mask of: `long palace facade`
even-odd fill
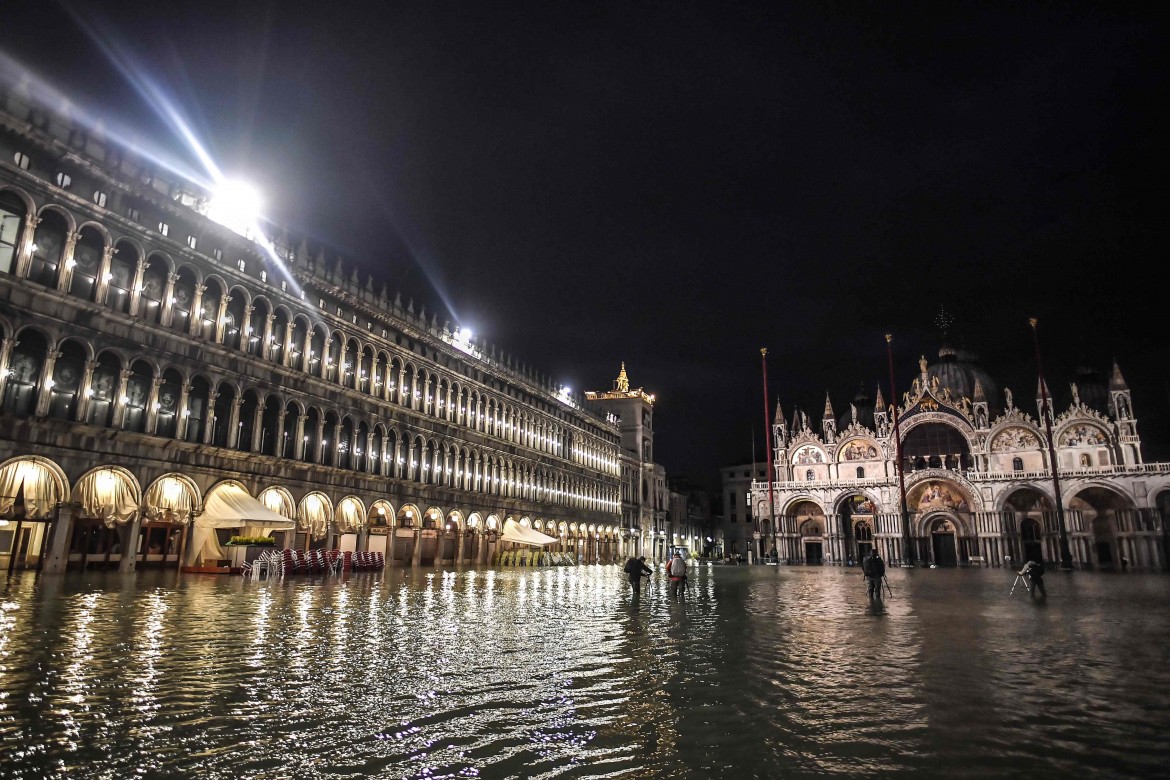
[[[122,567],[223,564],[228,535],[279,532],[285,545],[382,551],[395,564],[489,561],[507,519],[559,538],[559,549],[603,561],[641,548],[652,529],[622,521],[621,434],[617,422],[528,368],[406,303],[283,232],[270,239],[240,235],[206,217],[208,193],[151,167],[148,161],[66,117],[50,114],[10,92],[0,92],[0,566],[54,571],[97,565]],[[230,525],[233,513],[247,520],[258,505],[267,520]]]
[[[1170,564],[1170,540],[1166,518],[1170,508],[1170,463],[1144,463],[1130,389],[1115,362],[1108,378],[1083,368],[1056,398],[1037,382],[1034,414],[1018,407],[1009,388],[1001,392],[971,353],[944,345],[935,364],[920,360],[920,371],[897,406],[886,404],[879,387],[873,400],[859,392],[847,414],[837,417],[828,398],[818,433],[800,412],[788,423],[778,408],[773,429],[774,471],[769,502],[767,480],[752,481],[750,499],[757,554],[776,553],[793,564],[856,564],[875,544],[886,560],[907,565],[1017,565],[1027,557],[1059,562],[1062,523],[1074,566],[1084,568],[1166,570]]]

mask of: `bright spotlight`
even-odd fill
[[[229,180],[220,183],[208,204],[207,217],[241,235],[258,237],[256,227],[260,214],[262,203],[259,192],[252,186],[242,182]]]
[[[473,336],[473,333],[471,329],[467,327],[462,327],[459,331],[458,335],[461,340],[466,343],[470,343]]]

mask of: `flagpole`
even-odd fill
[[[890,380],[890,387],[893,412],[893,420],[897,462],[896,469],[899,480],[900,510],[902,524],[903,544],[902,565],[913,564],[916,557],[916,552],[913,548],[913,540],[911,533],[907,506],[904,473],[904,463],[902,451],[902,441],[900,433],[898,406],[892,355],[892,333],[885,334]]]
[[[1071,551],[1069,547],[1065,524],[1064,511],[1059,479],[1052,427],[1052,414],[1044,374],[1037,332],[1037,318],[1033,317],[1028,320],[1031,327],[1038,370],[1041,393],[1041,414],[1044,418],[1050,467],[1052,475],[1058,526],[1060,569],[1070,570],[1073,568]]]
[[[774,547],[776,538],[773,482],[772,456],[772,450],[769,433],[770,429],[767,376],[766,348],[760,348],[762,362],[763,384],[764,416],[765,446],[767,470],[767,484],[769,507],[770,526]]]

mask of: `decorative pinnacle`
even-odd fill
[[[885,339],[888,345],[892,340],[892,334],[890,333],[886,333],[885,335]]]
[[[762,356],[766,356],[767,353],[767,349],[766,348],[762,348],[761,347],[760,352]]]
[[[1038,321],[1036,317],[1030,317],[1028,321],[1030,325],[1033,329],[1036,329],[1037,323]]]

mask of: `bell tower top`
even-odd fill
[[[615,391],[624,393],[629,392],[629,383],[624,362],[622,360],[620,371],[618,376],[614,383],[614,389]]]

